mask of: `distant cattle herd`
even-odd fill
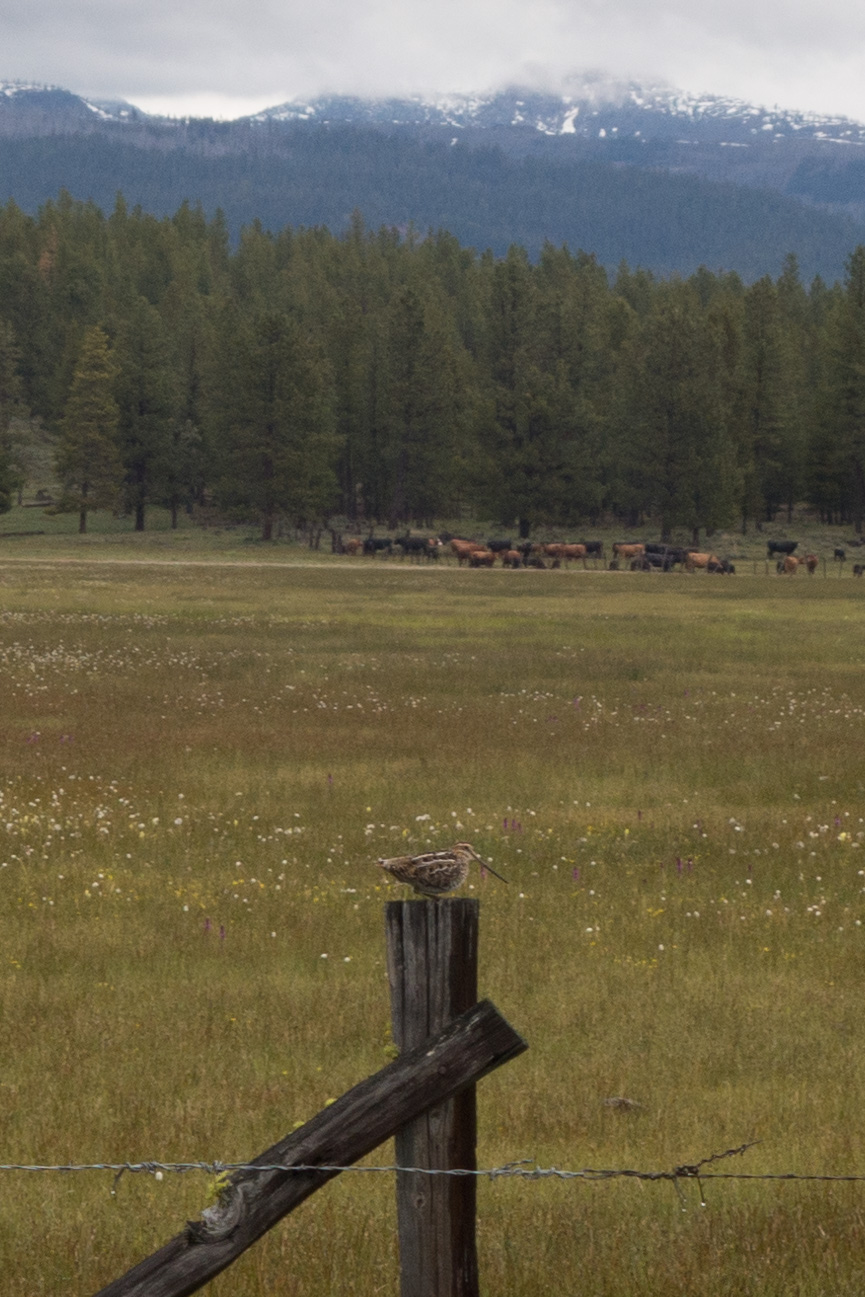
[[[456,558],[458,565],[476,568],[492,568],[498,561],[504,568],[555,569],[578,561],[586,569],[590,559],[594,567],[607,561],[602,540],[585,540],[577,542],[534,542],[507,538],[471,539],[450,534],[420,535],[409,532],[395,538],[370,536],[340,540],[335,547],[345,554],[384,558],[394,555],[417,562],[436,562],[445,557]],[[713,552],[655,542],[617,542],[612,543],[609,570],[627,569],[637,572],[705,571],[710,574],[733,575],[736,569],[731,561]],[[768,540],[766,560],[775,560],[777,574],[794,576],[801,567],[812,576],[820,564],[819,556],[810,552],[797,556],[798,541],[793,540]],[[842,564],[846,561],[846,548],[835,547],[832,559]],[[865,563],[853,565],[853,575],[860,578],[865,572]],[[848,542],[852,548],[864,543],[857,540]]]

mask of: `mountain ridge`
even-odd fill
[[[297,98],[248,116],[247,121],[336,121],[361,125],[376,121],[393,125],[440,125],[463,129],[477,127],[527,126],[545,135],[598,136],[622,132],[621,118],[639,138],[647,125],[651,138],[665,132],[661,122],[674,128],[680,123],[711,125],[715,135],[745,136],[748,143],[757,135],[781,137],[790,132],[813,138],[865,146],[865,124],[844,117],[755,105],[741,99],[714,95],[698,95],[659,84],[646,87],[634,82],[598,85],[586,81],[576,93],[557,95],[515,86],[490,94],[364,98],[352,96],[323,96],[310,99]]]
[[[649,139],[674,136],[678,125],[691,124],[727,145],[796,135],[816,141],[865,147],[865,124],[844,116],[758,105],[735,97],[689,92],[659,83],[615,82],[598,78],[579,81],[570,93],[556,93],[515,85],[492,92],[373,97],[334,95],[294,98],[260,111],[231,119],[227,124],[310,123],[397,126],[439,126],[463,130],[524,126],[546,136],[606,137],[626,133]],[[59,113],[76,105],[88,111],[94,124],[143,124],[170,126],[190,122],[209,122],[215,119],[150,114],[126,100],[79,95],[60,86],[0,79],[0,113],[12,103],[23,115],[28,109],[53,107]]]
[[[110,207],[117,190],[157,215],[171,214],[185,199],[228,212],[233,235],[256,218],[275,229],[287,224],[325,224],[339,232],[357,207],[370,224],[450,229],[470,245],[500,253],[509,241],[522,242],[535,256],[546,238],[596,253],[610,267],[623,259],[663,273],[687,273],[703,262],[751,276],[776,272],[786,251],[797,252],[807,273],[839,278],[848,252],[865,238],[865,125],[840,117],[762,108],[735,99],[591,78],[573,83],[565,94],[512,88],[485,95],[414,96],[376,100],[345,96],[296,99],[232,121],[154,116],[123,100],[88,99],[69,91],[27,82],[0,82],[0,199],[13,198],[33,210],[63,190]],[[640,236],[641,203],[652,219]],[[622,231],[618,249],[608,236],[611,229]],[[678,231],[679,261],[670,231]]]

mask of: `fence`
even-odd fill
[[[247,1164],[237,1166],[221,1181],[217,1202],[160,1249],[99,1292],[98,1297],[187,1297],[223,1270],[303,1200],[391,1136],[396,1136],[396,1168],[401,1290],[403,1297],[477,1297],[479,1289],[475,1238],[476,1144],[475,1083],[525,1050],[526,1044],[489,1001],[476,1003],[479,901],[449,899],[442,901],[391,902],[386,906],[387,958],[394,1040],[402,1052],[392,1064],[349,1090],[310,1121]]]
[[[754,1141],[666,1170],[542,1167],[526,1159],[487,1169],[477,1168],[475,1084],[485,1075],[522,1053],[528,1046],[489,1001],[476,1003],[479,900],[389,902],[386,907],[387,960],[394,1039],[401,1051],[396,1061],[346,1092],[306,1124],[249,1162],[140,1162],[55,1165],[0,1164],[0,1172],[69,1172],[98,1170],[114,1172],[113,1193],[124,1174],[205,1171],[218,1177],[217,1202],[164,1246],[103,1289],[96,1297],[187,1297],[226,1268],[288,1213],[339,1173],[394,1174],[396,1182],[401,1297],[477,1297],[479,1285],[475,1231],[475,1195],[479,1178],[597,1182],[624,1178],[672,1184],[685,1209],[684,1182],[695,1184],[705,1205],[704,1183],[710,1180],[864,1182],[865,1175],[757,1173],[715,1170],[717,1163],[747,1153]],[[359,1166],[355,1163],[393,1135],[397,1160],[391,1166]]]

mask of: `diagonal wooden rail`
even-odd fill
[[[483,1001],[450,1022],[446,1027],[374,1075],[359,1083],[299,1129],[255,1158],[250,1165],[350,1166],[427,1109],[446,1101],[528,1048],[525,1042],[489,1001]],[[241,1171],[231,1175],[216,1207],[205,1210],[202,1221],[189,1223],[180,1234],[98,1293],[95,1297],[187,1297],[224,1270],[276,1223],[339,1172],[335,1171]]]

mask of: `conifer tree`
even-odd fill
[[[562,513],[567,486],[567,466],[570,450],[568,438],[573,416],[573,393],[563,360],[546,342],[543,329],[539,327],[538,292],[525,250],[512,248],[503,262],[491,266],[487,312],[488,332],[483,360],[487,370],[486,402],[480,415],[479,442],[485,453],[479,464],[478,495],[504,525],[516,523],[521,537],[527,537],[535,524],[557,521]]]
[[[107,335],[99,326],[92,326],[85,331],[69,394],[64,408],[56,460],[57,470],[63,483],[62,510],[79,512],[79,533],[86,533],[88,512],[96,509],[116,507],[123,480],[123,468],[117,443],[119,411],[114,395],[117,369],[110,351]]]
[[[144,531],[147,507],[162,498],[172,449],[172,436],[178,414],[176,373],[170,359],[164,326],[158,311],[144,297],[137,297],[120,325],[115,355],[118,371],[115,391],[119,410],[120,450],[126,473],[125,492],[127,505],[133,511],[135,531]]]
[[[21,384],[18,372],[18,351],[15,345],[12,329],[7,323],[0,321],[0,513],[7,511],[11,508],[15,490],[20,490],[23,484],[23,469],[19,447],[12,433],[12,416],[20,409],[21,397]]]
[[[328,366],[315,347],[284,314],[264,313],[242,322],[232,311],[224,322],[217,362],[219,374],[212,393],[211,419],[221,467],[218,491],[223,504],[259,518],[263,540],[272,540],[279,520],[287,516],[297,524],[319,520],[332,508],[336,493],[332,387]]]
[[[380,395],[379,444],[385,481],[386,513],[391,527],[414,520],[431,525],[436,516],[449,512],[457,491],[460,468],[460,450],[467,421],[468,397],[468,363],[445,305],[426,285],[409,285],[395,293],[386,324],[386,362],[379,373],[384,390]]]
[[[17,482],[8,456],[0,450],[0,514],[7,512],[11,509]]]
[[[700,527],[713,529],[731,520],[738,486],[732,447],[727,431],[717,339],[708,324],[692,286],[673,282],[656,286],[653,303],[623,355],[617,412],[621,500],[636,519],[648,515],[658,518],[662,540],[670,540],[673,527],[687,527],[696,543]]]
[[[743,518],[772,518],[780,505],[786,504],[789,514],[802,491],[804,462],[803,357],[795,320],[784,314],[780,290],[767,276],[749,287],[744,296],[742,370],[745,429],[750,451],[750,464],[745,476],[743,499]],[[792,267],[788,264],[787,275],[783,286],[784,300],[793,305]]]
[[[865,523],[865,246],[859,245],[849,257],[843,293],[831,323],[827,369],[829,388],[824,414],[824,427],[831,440],[835,491],[841,514],[861,532]]]

